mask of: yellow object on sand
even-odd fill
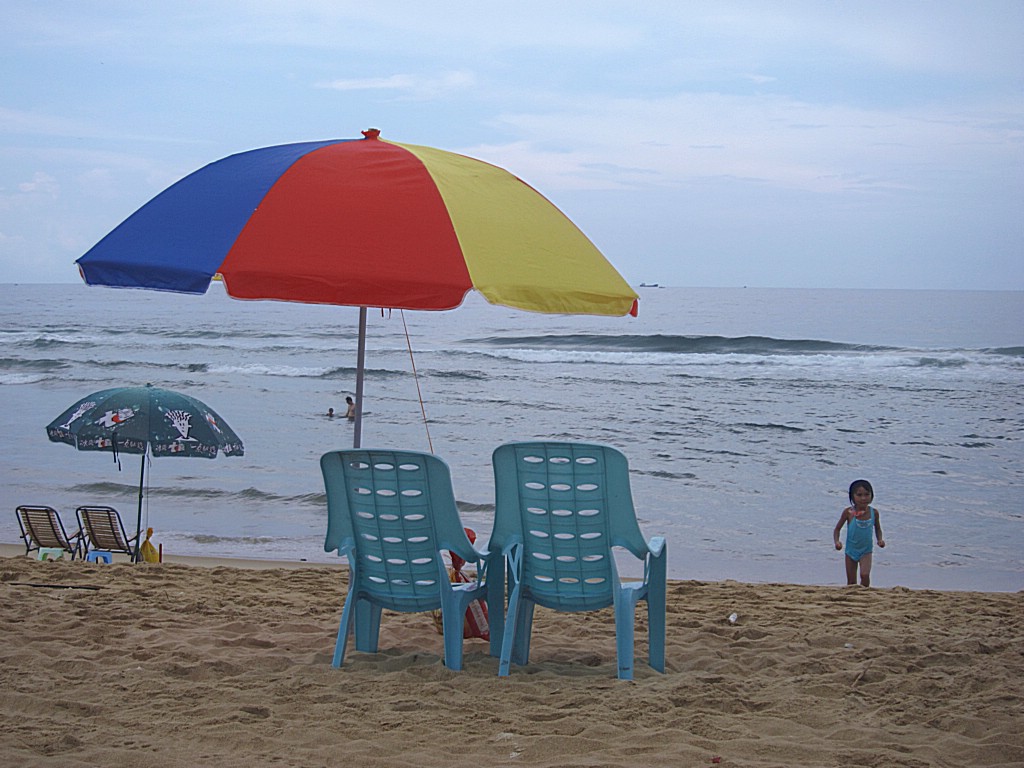
[[[149,563],[155,563],[160,561],[159,554],[157,550],[150,541],[150,539],[153,533],[153,530],[150,526],[147,530],[145,539],[140,548],[142,560]]]

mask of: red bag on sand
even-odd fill
[[[489,624],[486,604],[478,600],[474,600],[467,609],[464,622],[463,633],[464,639],[475,638],[489,640]],[[451,553],[451,568],[449,568],[449,578],[454,583],[469,583],[475,579],[462,571],[466,561],[454,553]],[[443,625],[440,611],[433,611],[433,619],[438,633],[443,633]],[[471,543],[475,543],[476,535],[472,529],[464,528]]]

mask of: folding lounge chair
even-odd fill
[[[107,506],[79,506],[76,511],[79,525],[84,537],[82,556],[88,555],[89,549],[127,554],[134,563],[138,534],[129,539],[118,512],[114,508]]]
[[[55,509],[47,506],[21,505],[16,508],[23,541],[26,547],[26,555],[33,551],[50,548],[63,550],[70,553],[72,561],[78,555],[84,556],[82,534],[81,529],[69,537],[59,515]]]
[[[506,569],[511,580],[507,614],[501,627],[501,606],[490,604],[492,655],[500,643],[499,676],[508,675],[511,661],[521,665],[528,663],[534,606],[539,605],[561,612],[591,611],[614,606],[619,679],[633,679],[634,658],[634,617],[638,600],[647,601],[650,667],[664,673],[665,649],[667,555],[664,538],[658,536],[645,543],[638,525],[632,501],[626,457],[611,447],[578,443],[530,442],[502,445],[493,454],[496,491],[495,527],[489,542],[491,593],[492,600],[503,594]],[[644,562],[643,580],[621,583],[613,551],[616,546],[626,549]]]
[[[444,641],[444,664],[454,671],[462,668],[464,616],[471,602],[486,599],[485,573],[486,553],[476,550],[467,537],[458,514],[448,466],[436,456],[417,452],[382,450],[337,450],[322,455],[321,464],[327,494],[328,522],[325,548],[349,559],[349,583],[332,662],[335,668],[343,663],[349,633],[354,632],[357,651],[377,652],[382,608],[406,613],[441,609]],[[441,550],[452,552],[478,568],[475,582],[452,584]]]

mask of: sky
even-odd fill
[[[630,281],[676,286],[1024,290],[1024,0],[750,0],[435,2],[319,0],[171,0],[165,3],[112,0],[5,0],[0,46],[0,282],[78,282],[74,261],[131,213],[174,181],[220,157],[266,145],[359,136],[371,126],[393,141],[438,147],[498,164],[530,183],[564,211]]]

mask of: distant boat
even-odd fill
[[[639,284],[639,287],[653,287],[657,288],[662,286],[656,283],[647,283],[643,282]]]

